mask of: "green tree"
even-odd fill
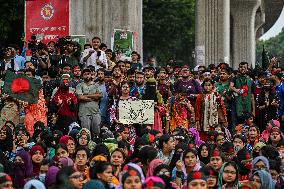
[[[257,61],[261,66],[262,59],[263,45],[270,59],[273,57],[276,57],[280,62],[280,66],[283,67],[284,65],[284,27],[281,32],[276,36],[271,38],[268,40],[261,40],[257,41],[256,51],[257,57]]]
[[[1,17],[0,18],[0,35],[1,43],[8,44],[12,43],[16,44],[20,44],[21,42],[21,37],[24,31],[24,7],[25,1],[23,0],[0,0],[0,6],[1,4],[0,13]]]
[[[143,49],[145,57],[153,56],[157,58],[159,65],[165,65],[170,58],[176,59],[178,63],[192,65],[192,52],[194,49],[194,42],[195,8],[195,0],[143,0]]]

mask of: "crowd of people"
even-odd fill
[[[2,49],[0,60],[1,86],[5,85],[5,75],[9,70],[18,75],[23,74],[32,79],[40,81],[41,87],[38,93],[37,105],[10,96],[1,90],[0,131],[0,189],[14,188],[19,189],[115,189],[242,189],[279,189],[284,187],[284,142],[283,137],[284,125],[284,97],[283,70],[279,66],[276,58],[271,59],[269,67],[265,69],[252,69],[247,62],[240,62],[239,67],[236,71],[226,63],[191,66],[177,66],[173,59],[161,67],[153,57],[148,58],[142,66],[140,54],[134,50],[131,54],[131,60],[117,60],[116,54],[103,43],[99,37],[95,37],[81,49],[80,45],[66,38],[55,41],[50,41],[47,45],[37,41],[26,42],[23,48],[13,45],[9,45]],[[120,101],[152,100],[154,104],[154,124],[122,124],[119,118]],[[25,53],[30,53],[32,57],[26,57]]]

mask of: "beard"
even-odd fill
[[[87,82],[91,81],[92,78],[84,78],[84,82]]]
[[[189,76],[190,75],[187,76],[183,75],[182,77],[183,79],[187,79]]]
[[[69,85],[62,84],[60,88],[64,91],[67,91],[69,89]]]

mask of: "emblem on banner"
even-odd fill
[[[52,18],[54,14],[54,9],[52,5],[51,4],[47,4],[43,6],[41,10],[41,16],[42,16],[44,20],[48,20]]]

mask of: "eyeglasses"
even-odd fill
[[[224,170],[224,173],[228,174],[232,174],[232,175],[236,174],[236,171],[234,171]]]
[[[217,139],[217,141],[225,141],[225,138],[220,138],[222,139]]]
[[[71,179],[83,179],[83,175],[81,174],[76,174],[78,175],[72,175],[68,177]]]
[[[170,172],[168,171],[161,171],[157,174],[160,176],[164,175],[169,176],[170,176]]]

